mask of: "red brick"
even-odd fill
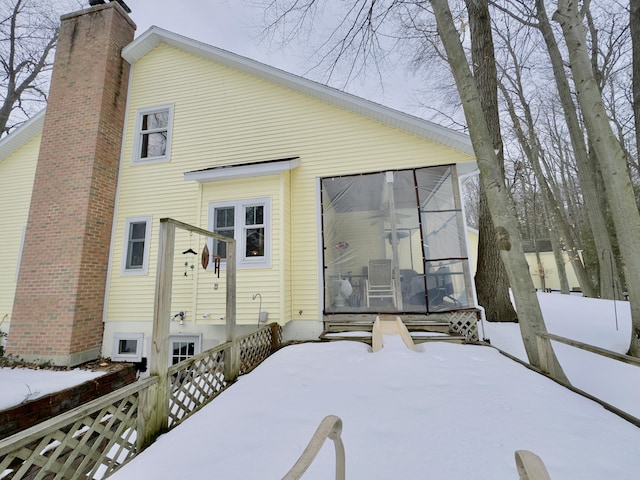
[[[72,355],[101,347],[102,315],[121,143],[129,70],[129,66],[120,56],[121,48],[133,40],[135,26],[115,1],[63,17],[61,25],[26,232],[20,273],[17,284],[9,336],[7,340],[7,353],[19,356],[41,355],[44,362],[47,356],[59,356],[71,359]]]

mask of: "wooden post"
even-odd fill
[[[565,375],[558,361],[552,361],[556,357],[551,342],[551,341],[547,333],[542,334],[536,334],[536,341],[540,363],[540,368],[542,372],[549,375],[554,379],[564,384],[571,384],[569,380]]]
[[[274,353],[280,346],[280,331],[279,326],[277,322],[274,322],[269,325],[271,330],[271,352],[269,353]]]
[[[225,381],[230,382],[235,381],[239,375],[240,369],[240,357],[236,337],[236,241],[231,239],[227,242],[226,249],[226,312],[225,316],[226,322],[226,332],[227,340],[230,344],[229,355],[225,360]]]
[[[139,453],[147,446],[151,444],[158,435],[150,429],[149,422],[155,422],[154,418],[156,413],[153,403],[157,397],[157,384],[152,384],[148,388],[141,390],[138,394],[138,409],[136,421],[137,434],[136,439],[136,448]]]
[[[154,305],[154,313],[152,339],[152,352],[150,362],[150,375],[158,377],[158,383],[155,392],[155,396],[149,398],[149,407],[155,411],[155,415],[150,415],[145,434],[145,439],[153,439],[168,429],[169,390],[167,374],[169,363],[169,347],[168,342],[170,330],[172,283],[175,236],[175,224],[163,217],[160,222],[159,246]]]
[[[536,335],[536,341],[538,353],[540,364],[540,368],[544,374],[553,374],[550,370],[550,347],[549,340],[539,335]]]

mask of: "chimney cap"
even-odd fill
[[[124,0],[116,0],[122,7],[127,13],[131,13],[131,9],[127,6]],[[99,5],[102,4],[106,4],[105,0],[89,0],[90,7],[91,6]],[[114,0],[109,0],[110,2]]]

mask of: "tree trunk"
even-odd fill
[[[545,214],[548,214],[548,221],[553,232],[549,234],[556,237],[556,246],[562,242],[566,246],[571,263],[583,293],[590,297],[596,296],[594,290],[574,243],[569,226],[561,212],[556,198],[559,198],[559,191],[552,191],[544,175],[541,164],[542,149],[535,131],[535,126],[529,105],[524,95],[524,91],[520,76],[516,74],[516,78],[511,80],[511,84],[518,94],[529,135],[525,135],[520,119],[508,90],[501,83],[501,90],[506,103],[508,112],[512,120],[517,138],[533,170],[534,174],[541,189],[545,208]],[[558,273],[561,281],[561,290],[565,293],[569,293],[569,289],[563,262],[561,262],[564,279],[561,275],[560,268]],[[520,66],[516,65],[516,73]],[[556,257],[556,263],[561,266]]]
[[[584,25],[576,4],[568,0],[558,0],[558,8],[553,17],[561,26],[567,45],[573,77],[586,128],[601,170],[616,232],[630,300],[632,324],[630,355],[640,357],[640,256],[637,251],[637,242],[640,237],[640,216],[635,200],[634,192],[623,151],[612,130],[592,68],[586,47],[587,43]]]
[[[630,16],[629,20],[632,48],[632,82],[633,104],[633,110],[635,123],[636,143],[637,155],[640,155],[640,0],[630,0]],[[636,164],[638,163],[638,159],[636,159]]]
[[[550,238],[552,245],[557,272],[559,280],[561,294],[570,295],[570,287],[567,276],[566,271],[563,254],[563,247],[562,242],[555,228],[553,228],[551,208],[554,208],[545,201],[544,204],[545,216],[551,226],[550,230]]]
[[[587,148],[569,85],[564,69],[562,56],[559,49],[544,6],[544,0],[536,0],[536,12],[538,20],[538,26],[544,39],[551,62],[558,92],[573,147],[578,176],[589,220],[589,225],[593,235],[599,267],[600,285],[604,284],[611,285],[612,281],[609,277],[609,273],[603,271],[605,266],[597,252],[612,251],[611,243],[607,229],[604,212],[600,206],[602,202],[593,176]],[[604,298],[613,298],[613,292],[601,289],[600,295]],[[581,283],[581,287],[586,294],[585,286]],[[587,275],[587,281],[592,285],[590,280]],[[587,296],[596,296],[592,293]],[[618,271],[614,270],[615,275]]]
[[[509,277],[519,317],[519,323],[524,345],[531,364],[539,368],[543,367],[556,378],[569,383],[551,347],[550,342],[546,342],[544,351],[539,351],[537,333],[547,332],[544,321],[526,259],[524,254],[512,203],[506,189],[498,158],[493,147],[493,141],[486,122],[475,81],[469,67],[462,45],[446,0],[430,0],[436,17],[438,32],[446,53],[461,99],[474,150],[485,186],[486,197],[496,229],[496,242],[498,246]]]
[[[477,266],[475,280],[479,304],[484,307],[487,321],[513,321],[518,318],[510,299],[508,277],[500,256],[500,252],[495,241],[496,236],[495,227],[488,210],[486,196],[484,192],[484,182],[480,179],[480,216]],[[486,0],[466,0],[470,27],[471,50],[474,78],[480,96],[480,100],[491,137],[494,150],[498,152],[498,157],[503,173],[503,149],[500,129],[497,93],[497,78],[490,19]]]

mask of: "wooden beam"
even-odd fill
[[[640,366],[640,359],[627,355],[622,354],[584,343],[549,333],[541,333],[537,335],[546,339],[555,341],[597,354],[611,359],[620,361],[635,366]]]
[[[225,380],[232,382],[236,380],[239,375],[240,369],[240,358],[236,335],[236,241],[227,237],[226,254],[227,252],[226,265],[226,313],[225,317],[227,342],[231,343],[231,347],[229,351],[229,358],[225,360]]]

